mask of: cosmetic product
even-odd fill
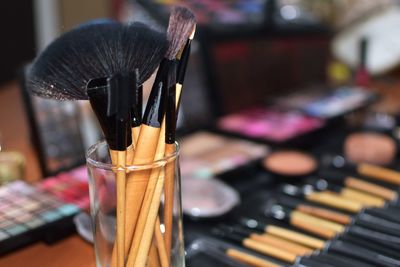
[[[262,162],[263,167],[270,172],[277,175],[281,177],[285,177],[289,178],[304,177],[309,175],[313,173],[317,168],[317,162],[314,157],[306,153],[298,151],[286,150],[280,151],[275,151],[268,155]]]
[[[370,132],[358,132],[349,135],[346,139],[344,145],[344,151],[346,158],[350,161],[354,163],[367,163],[379,165],[386,165],[392,162],[397,152],[397,148],[396,144],[394,140],[388,136],[383,134]]]
[[[368,42],[368,38],[364,36],[360,39],[359,44],[359,65],[355,75],[355,84],[359,86],[368,86],[370,78],[369,75],[367,68]]]
[[[43,190],[41,186],[31,185],[21,181],[15,181],[1,187],[0,190],[0,254],[4,254],[15,249],[36,241],[44,241],[47,243],[52,243],[74,232],[74,227],[71,219],[80,211],[78,206],[61,201],[57,196]],[[62,186],[62,182],[57,185]],[[62,233],[58,229],[63,229]]]
[[[266,107],[268,108],[254,108],[233,114],[227,115],[221,118],[218,122],[218,128],[226,132],[253,139],[260,141],[278,143],[287,142],[301,136],[321,128],[324,126],[324,121],[317,118],[310,117],[298,111],[285,111]]]
[[[182,207],[185,214],[195,219],[218,217],[224,215],[240,203],[240,196],[233,188],[222,182],[214,178],[202,179],[198,178],[184,177],[182,180]]]
[[[188,177],[203,178],[212,177],[245,165],[266,156],[270,149],[267,146],[236,138],[224,136],[209,132],[199,131],[184,137],[181,141],[181,153],[182,157],[181,164],[182,177]]]

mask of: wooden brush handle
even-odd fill
[[[151,242],[154,235],[154,229],[159,210],[160,202],[164,184],[164,174],[162,170],[158,179],[152,201],[149,210],[146,223],[137,253],[136,258],[130,256],[134,255],[130,253],[128,257],[127,266],[143,267],[146,265],[148,252],[150,248]]]
[[[110,150],[110,154],[112,163],[116,169],[114,171],[116,174],[116,193],[117,201],[116,216],[117,220],[116,235],[116,240],[115,245],[113,250],[114,256],[114,261],[112,258],[111,262],[113,266],[124,267],[125,259],[125,252],[124,248],[125,240],[125,221],[126,181],[126,168],[125,170],[126,162],[126,151],[122,151]]]
[[[266,232],[271,234],[291,241],[316,249],[323,249],[325,245],[325,243],[323,240],[306,235],[301,233],[284,228],[270,225],[265,228]]]
[[[294,216],[296,217],[291,218],[291,222],[290,220],[291,225],[295,226],[308,232],[316,235],[323,238],[330,239],[336,236],[337,232],[331,229],[326,228],[322,227],[319,226],[314,223],[311,223],[306,219],[299,217]]]
[[[349,177],[345,179],[344,183],[347,187],[355,189],[383,198],[383,199],[392,201],[396,199],[397,199],[398,195],[395,191],[379,185],[365,181],[353,177]]]
[[[385,204],[385,200],[379,197],[376,197],[371,195],[367,193],[364,193],[355,189],[349,188],[344,187],[341,191],[340,195],[347,199],[357,201],[363,204],[364,206],[369,207],[383,207]]]
[[[234,249],[231,248],[226,250],[226,255],[231,258],[237,261],[253,267],[281,267],[281,265],[278,265],[274,263],[258,257],[253,255],[248,254],[244,252]]]
[[[279,249],[273,246],[249,239],[245,239],[243,242],[243,245],[248,248],[263,254],[274,257],[275,258],[293,264],[296,260],[296,255],[294,254],[281,249]]]
[[[151,171],[150,169],[146,170],[129,172],[126,183],[126,201],[128,208],[126,212],[125,237],[125,250],[128,254],[131,245],[135,228],[147,186],[148,181]],[[133,164],[138,165],[153,162],[156,153],[157,143],[160,133],[160,128],[150,127],[152,126],[142,125],[139,134],[139,141],[137,142],[133,160]]]
[[[314,224],[315,226],[332,230],[337,233],[339,233],[343,232],[345,228],[343,225],[336,223],[310,215],[297,211],[293,211],[291,214],[291,220],[295,220],[308,222],[310,224]]]
[[[148,267],[161,267],[161,265],[158,252],[157,250],[156,241],[154,237],[150,248],[149,255]]]
[[[139,137],[141,127],[139,126],[135,127],[133,127],[131,128],[132,136],[132,140],[135,145],[137,144]]]
[[[165,245],[163,236],[161,232],[160,225],[161,225],[159,217],[157,215],[156,222],[154,228],[154,233],[157,245],[159,258],[161,263],[161,267],[168,267],[170,266],[169,259]]]
[[[281,249],[284,249],[299,256],[310,255],[313,251],[313,250],[307,247],[297,244],[269,234],[261,234],[263,235],[255,234],[251,234],[250,239],[271,245]]]
[[[359,164],[357,169],[360,174],[365,175],[373,179],[375,179],[383,181],[397,185],[400,185],[400,173],[394,170],[389,169],[378,166],[365,163],[360,163],[362,164]]]
[[[326,205],[332,207],[344,210],[351,212],[356,213],[362,210],[363,209],[363,205],[358,202],[356,202],[352,201],[331,193],[327,192],[315,192],[306,196],[307,200]]]
[[[164,192],[165,199],[164,204],[164,210],[165,240],[165,245],[167,250],[168,258],[170,257],[170,253],[172,241],[173,219],[174,195],[175,173],[175,160],[167,163],[166,168],[166,172]],[[175,151],[175,144],[166,144],[165,151],[165,156],[172,155]]]
[[[346,214],[334,211],[328,209],[315,207],[301,204],[297,206],[296,210],[300,211],[307,214],[331,221],[345,225],[349,224],[351,221],[351,216],[346,215]]]

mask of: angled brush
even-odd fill
[[[142,183],[143,187],[142,196],[140,200],[137,193],[137,203],[142,205],[136,211],[141,211],[136,215],[138,219],[132,242],[128,259],[128,265],[133,264],[136,266],[144,266],[145,262],[145,257],[149,248],[154,230],[154,224],[156,220],[158,207],[153,205],[159,204],[162,191],[158,191],[157,188],[163,187],[163,179],[160,179],[160,169],[154,169],[149,175],[147,182]],[[167,37],[170,45],[164,59],[161,63],[152,90],[158,89],[162,88],[164,92],[175,86],[176,81],[177,55],[184,45],[190,33],[194,23],[193,16],[187,16],[188,10],[184,8],[173,8],[170,18],[167,33]],[[165,138],[164,134],[165,130],[164,113],[159,119],[160,124],[155,127],[145,123],[141,127],[139,137],[139,141],[135,153],[135,160],[141,159],[145,156],[155,160],[161,159],[164,155],[165,149]],[[152,107],[147,105],[145,114],[151,114]],[[138,186],[136,182],[136,190]],[[164,105],[166,100],[164,99]]]

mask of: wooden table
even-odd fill
[[[0,258],[0,267],[95,267],[95,262],[92,244],[85,243],[77,234],[50,246],[39,242],[6,255]],[[24,154],[26,158],[26,175],[25,179],[29,181],[38,181],[41,177],[40,170],[35,152],[30,141],[29,130],[22,101],[17,83],[13,82],[2,86],[0,89],[0,131],[2,138],[2,144],[5,151],[18,151]]]

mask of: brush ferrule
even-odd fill
[[[165,142],[168,144],[172,144],[175,142],[176,136],[176,94],[175,85],[174,85],[167,88],[166,97],[166,116],[165,114],[166,122]]]
[[[177,83],[182,84],[183,84],[185,76],[188,63],[190,55],[191,49],[191,40],[188,40],[184,48],[180,57],[178,66],[177,71]]]
[[[98,120],[103,132],[105,138],[110,149],[123,151],[128,146],[132,143],[129,124],[124,123],[122,127],[118,125],[119,123],[116,114],[110,115],[112,116],[107,116],[108,106],[108,96],[109,86],[106,78],[101,78],[97,79],[94,79],[89,82],[87,86],[87,92],[91,106]]]

